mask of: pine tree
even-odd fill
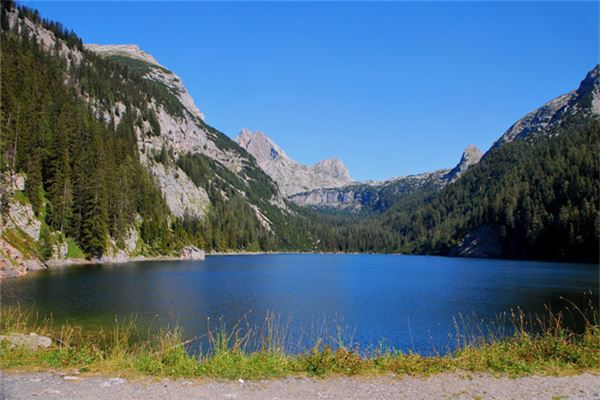
[[[49,194],[50,206],[48,212],[48,221],[53,228],[63,233],[70,230],[70,224],[72,216],[73,198],[73,191],[71,181],[71,170],[69,148],[69,144],[75,129],[74,124],[74,117],[72,111],[73,105],[68,103],[63,106],[63,110],[60,113],[52,151],[53,156],[50,162]]]
[[[35,214],[39,216],[41,214],[43,206],[43,193],[42,182],[41,159],[40,150],[39,148],[35,148],[32,153],[27,166],[27,176],[25,188],[25,192],[31,203]]]

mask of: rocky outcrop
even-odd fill
[[[52,344],[52,339],[46,336],[38,335],[35,333],[30,333],[29,335],[21,334],[4,335],[0,335],[0,341],[6,341],[9,343],[9,347],[13,348],[16,347],[23,347],[29,350],[36,350],[42,348],[49,348]]]
[[[57,39],[54,33],[44,28],[27,18],[21,18],[18,8],[12,10],[7,12],[7,16],[8,24],[10,29],[16,29],[18,33],[26,33],[30,39],[34,40],[42,46],[48,52],[56,50],[59,56],[64,60],[68,67],[79,64],[83,57],[81,51],[75,47],[71,48],[62,40]]]
[[[85,44],[84,47],[89,50],[102,55],[112,56],[119,55],[146,62],[164,68],[152,55],[140,49],[138,45],[132,44],[108,44],[104,45],[96,44]]]
[[[204,120],[204,114],[200,112],[194,101],[178,76],[163,66],[150,54],[142,50],[136,44],[110,44],[106,45],[94,44],[84,44],[84,48],[106,57],[121,56],[141,61],[150,65],[145,76],[147,79],[162,83],[176,96],[181,103],[192,115]]]
[[[187,246],[183,247],[180,253],[180,257],[183,259],[192,260],[204,260],[205,258],[205,252],[202,250],[194,246],[188,245],[190,246]]]
[[[457,179],[461,176],[473,165],[477,164],[480,160],[484,154],[478,148],[470,144],[464,151],[461,158],[460,162],[447,174],[446,179],[449,183]]]
[[[0,237],[0,280],[4,278],[20,276],[27,274],[29,271],[33,271],[45,269],[46,267],[42,262],[37,259],[32,259],[24,256],[23,253],[11,245],[6,241]]]
[[[492,147],[492,149],[512,141],[525,139],[533,135],[543,134],[548,134],[556,127],[571,117],[580,116],[600,116],[600,63],[592,69],[581,83],[578,89],[551,100],[539,108],[529,113],[519,120],[508,129]]]
[[[40,236],[41,222],[36,218],[31,205],[20,197],[14,196],[16,192],[24,189],[25,176],[18,174],[1,174],[0,179],[0,279],[7,277],[21,276],[30,271],[44,269],[45,265],[36,257],[29,253],[25,243],[38,241]]]
[[[353,180],[343,162],[335,158],[323,160],[312,166],[305,166],[290,158],[282,149],[263,133],[258,131],[253,133],[247,129],[243,129],[235,140],[243,148],[255,158],[258,164],[279,186],[283,194],[288,196],[298,193],[320,188],[331,188],[346,185]]]
[[[34,241],[38,241],[40,236],[41,222],[36,217],[30,204],[22,203],[14,198],[12,198],[8,204],[8,210],[3,227],[3,229],[17,229],[22,231]]]
[[[183,171],[175,166],[166,166],[161,163],[152,162],[148,162],[149,169],[161,188],[166,188],[163,191],[164,197],[171,212],[178,217],[182,217],[186,215],[193,216],[203,216],[210,202],[208,195],[204,189],[195,185]]]

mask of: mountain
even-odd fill
[[[295,228],[295,217],[274,181],[264,173],[250,154],[218,130],[208,125],[178,76],[135,45],[84,45],[79,37],[56,22],[42,19],[37,11],[3,0],[1,10],[2,103],[0,149],[0,178],[7,183],[0,191],[0,270],[10,267],[17,258],[24,269],[28,260],[45,260],[69,257],[91,257],[113,260],[136,256],[178,255],[185,245],[224,251],[229,249],[264,250],[292,247],[298,249],[311,243],[305,233]],[[39,229],[28,229],[34,223]]]
[[[234,140],[255,158],[258,164],[278,185],[285,196],[297,205],[319,209],[349,212],[370,211],[384,211],[402,197],[418,191],[435,191],[461,176],[470,166],[477,163],[483,154],[474,146],[467,146],[459,163],[453,170],[441,170],[415,175],[393,178],[380,182],[353,182],[343,162],[337,159],[323,160],[312,166],[305,166],[290,158],[271,138],[259,131],[253,133],[247,129],[243,129]]]
[[[576,90],[558,97],[526,115],[507,130],[485,155],[459,179],[429,199],[421,199],[417,202],[398,202],[383,217],[383,224],[393,231],[402,233],[400,247],[405,252],[483,257],[568,260],[598,262],[600,237],[600,212],[599,208],[600,164],[598,157],[600,142],[600,65],[596,65],[587,75]]]
[[[255,158],[258,164],[279,186],[283,194],[289,196],[297,193],[319,188],[326,188],[343,186],[352,181],[348,170],[342,161],[334,158],[320,161],[314,165],[310,166],[303,165],[290,158],[282,149],[263,133],[258,131],[253,133],[244,128],[237,137],[235,141]]]
[[[393,178],[380,182],[356,182],[336,188],[323,188],[294,194],[289,196],[290,200],[299,205],[316,209],[350,212],[382,212],[386,210],[402,198],[417,192],[432,193],[441,190],[444,186],[460,177],[470,167],[478,162],[482,156],[482,152],[477,147],[470,145],[465,150],[460,161],[453,169],[439,170],[432,172]]]
[[[482,159],[483,153],[475,146],[469,145],[464,151],[458,164],[444,177],[447,182],[451,182],[459,178],[472,166],[476,164]]]
[[[594,262],[598,264],[600,252],[600,162],[597,155],[600,142],[600,121],[598,109],[599,66],[595,66],[565,103],[562,96],[524,117],[521,122],[528,121],[529,130],[523,130],[509,140],[505,134],[484,155],[468,147],[457,167],[440,175],[447,180],[443,186],[408,191],[392,200],[382,212],[332,213],[324,204],[340,204],[354,210],[362,204],[373,204],[361,199],[374,199],[382,189],[373,183],[377,190],[371,190],[366,183],[357,197],[357,187],[322,190],[296,196],[317,205],[305,226],[319,238],[320,247],[340,251],[393,252],[420,254]],[[547,114],[548,104],[564,104],[554,110],[551,124],[538,116]],[[508,132],[516,132],[514,128],[522,124],[517,123]]]
[[[196,247],[209,251],[295,250],[383,252],[598,261],[600,165],[598,161],[600,96],[600,65],[593,68],[577,89],[552,101],[515,123],[485,154],[468,146],[456,168],[376,182],[353,182],[341,160],[326,160],[309,167],[296,162],[264,134],[242,131],[235,142],[208,124],[178,76],[136,45],[84,45],[79,37],[56,22],[42,19],[36,11],[4,0],[1,4],[1,70],[2,101],[0,105],[0,276],[44,267],[44,263],[86,258],[114,261],[138,257],[193,254]]]
[[[492,147],[493,149],[516,140],[523,140],[536,135],[547,135],[552,133],[558,127],[566,121],[570,121],[574,118],[582,119],[587,117],[600,115],[600,65],[597,65],[588,73],[577,89],[551,100],[539,108],[529,113],[514,124],[496,141]]]

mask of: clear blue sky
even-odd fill
[[[77,32],[86,43],[134,43],[154,55],[158,61],[180,75],[210,124],[233,137],[244,127],[265,132],[298,161],[309,164],[333,156],[343,159],[356,179],[378,179],[453,166],[468,143],[486,150],[514,121],[551,98],[576,88],[585,75],[599,61],[598,2],[577,3],[539,2],[526,3],[492,2],[311,3],[97,2],[27,2],[46,17],[56,19]]]

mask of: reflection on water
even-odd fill
[[[276,316],[287,329],[288,340],[299,345],[307,343],[326,329],[335,336],[335,327],[342,327],[361,348],[376,346],[383,337],[386,343],[398,349],[429,353],[435,348],[442,351],[455,345],[449,334],[454,332],[454,321],[475,315],[479,321],[488,321],[517,307],[530,314],[543,314],[546,306],[557,312],[567,305],[562,296],[582,307],[586,291],[597,307],[599,271],[596,265],[415,256],[372,255],[291,255],[211,256],[203,261],[143,262],[65,267],[3,282],[1,287],[2,305],[33,306],[43,314],[52,314],[55,324],[67,321],[86,326],[106,324],[135,315],[143,326],[181,326],[187,337],[202,335],[211,326],[222,323],[229,328],[240,322],[261,327],[268,312]]]

